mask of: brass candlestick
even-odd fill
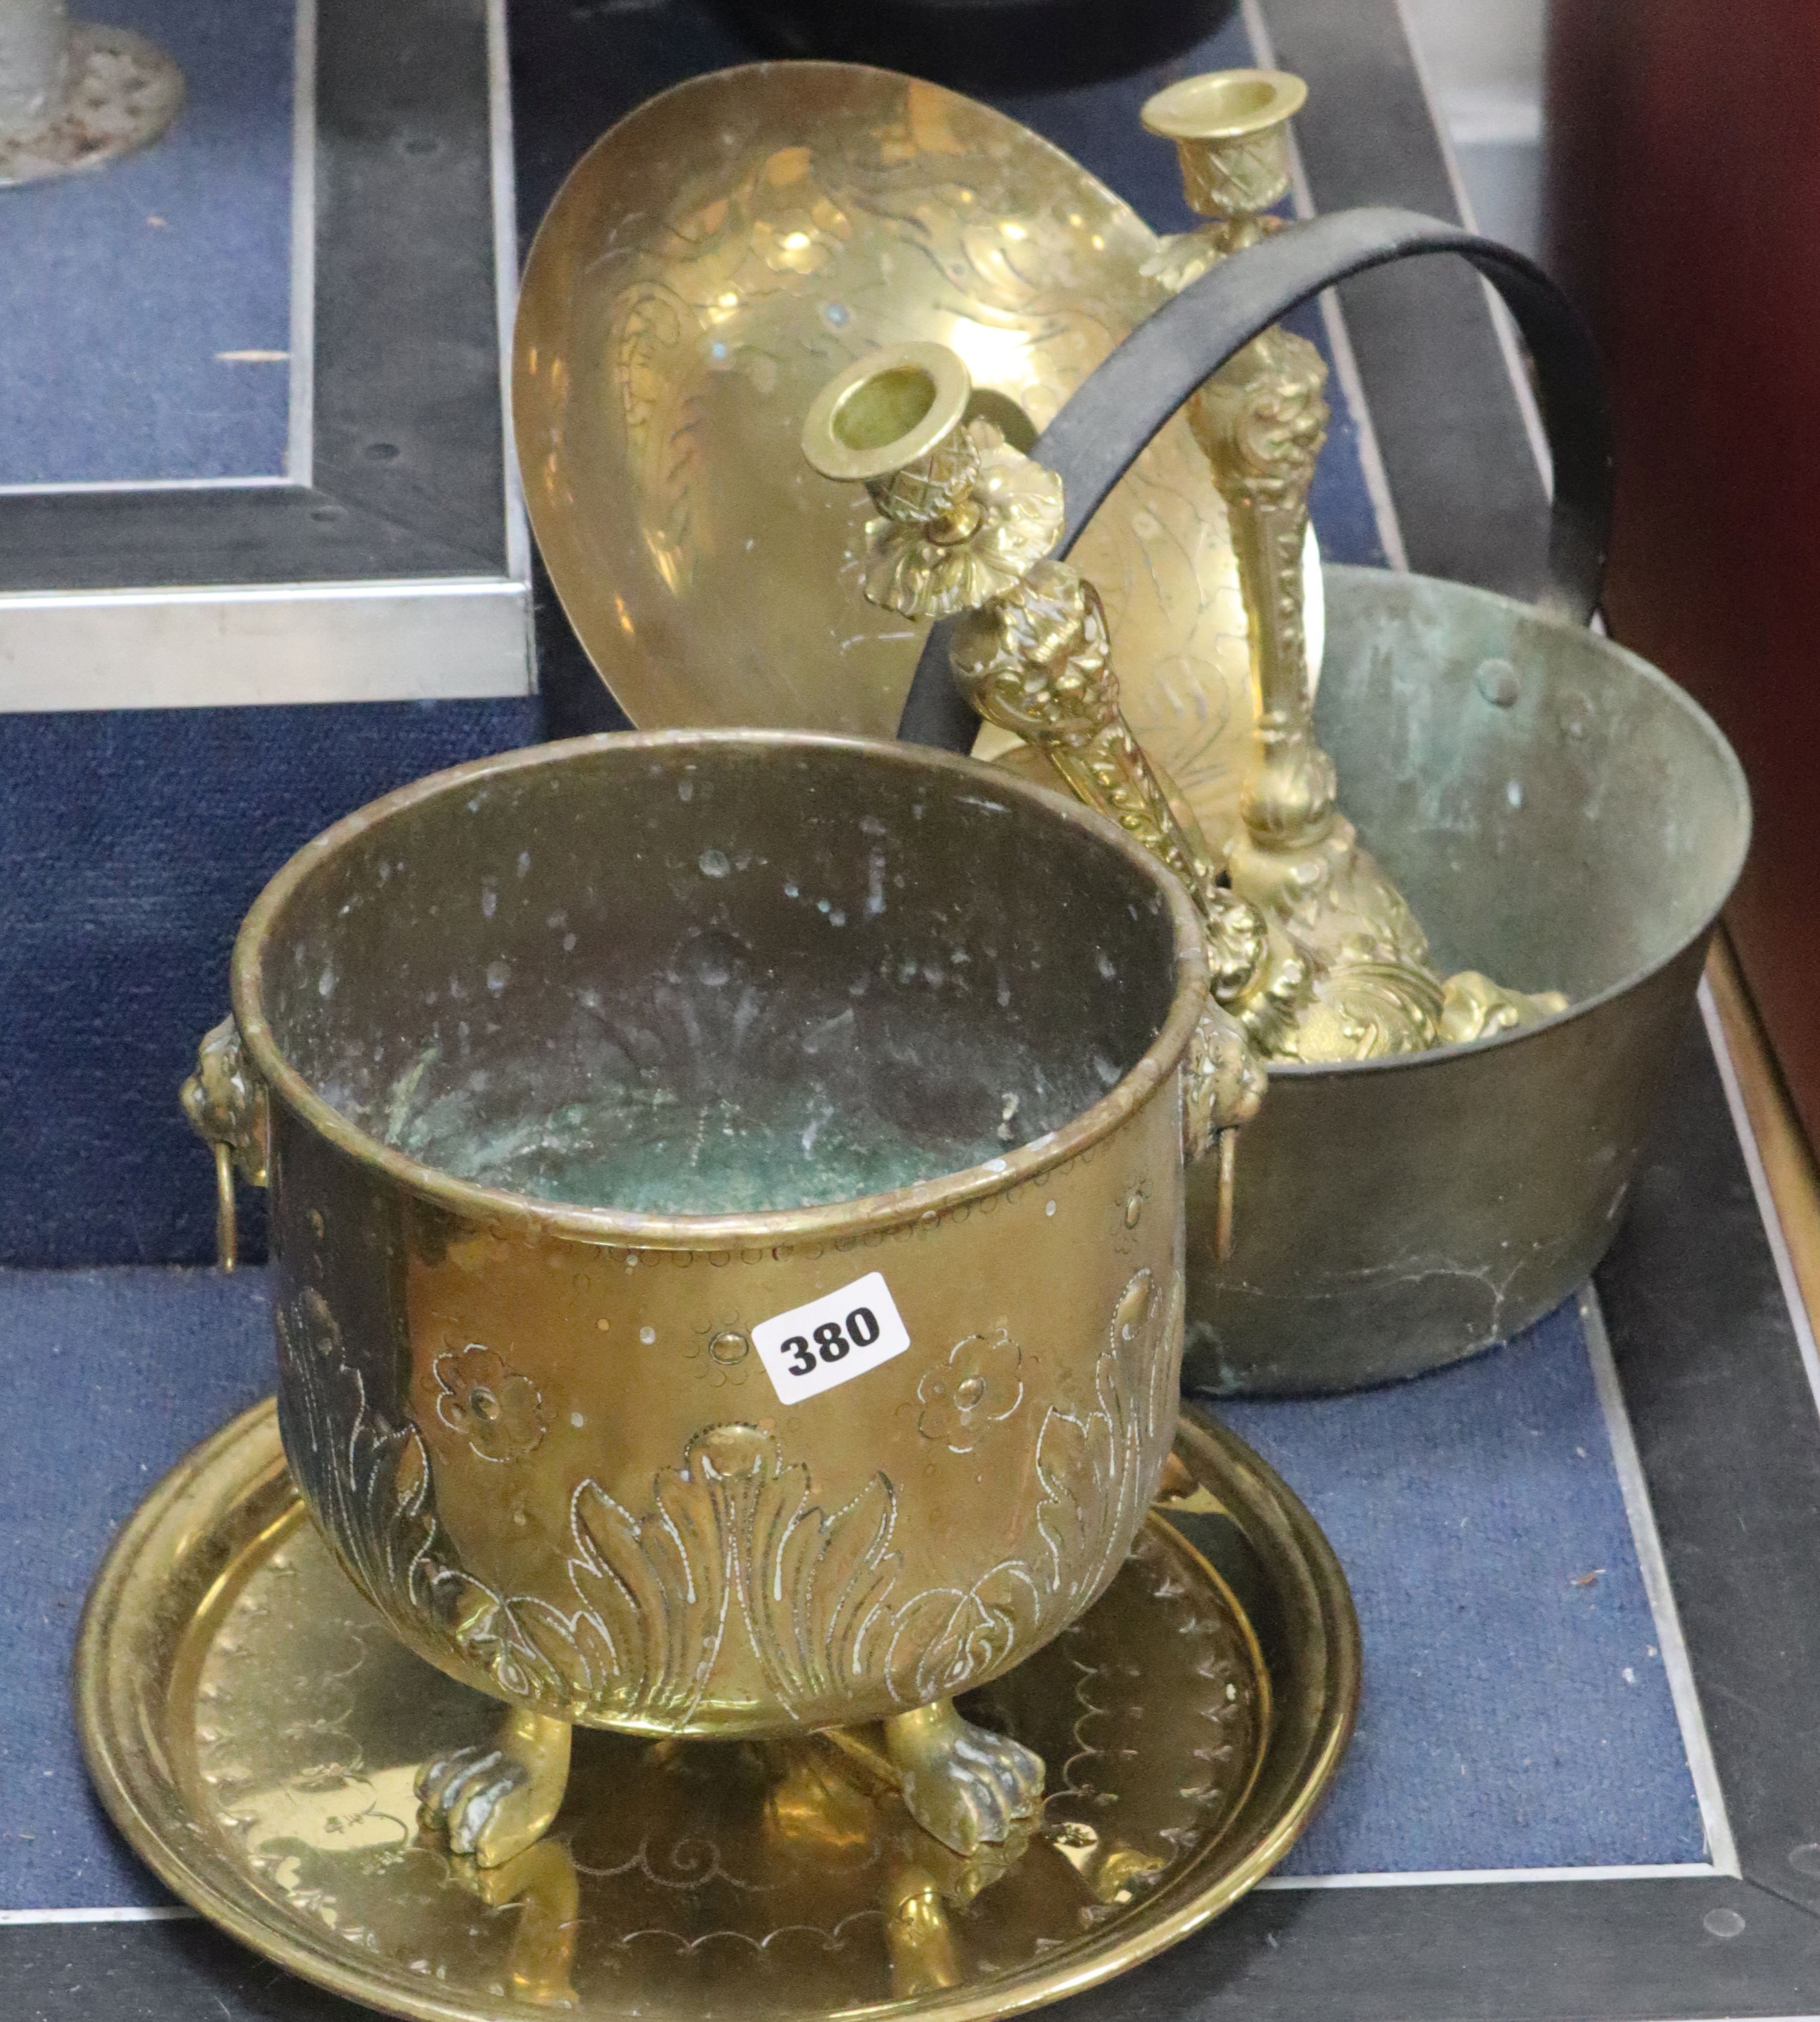
[[[1303,622],[1302,555],[1308,525],[1308,493],[1329,422],[1324,361],[1308,341],[1273,325],[1205,383],[1191,400],[1188,418],[1226,505],[1248,620],[1257,743],[1227,867],[1233,889],[1283,933],[1302,957],[1311,982],[1286,1027],[1256,1035],[1271,1056],[1320,1062],[1411,1051],[1475,1038],[1566,1009],[1564,996],[1507,991],[1475,971],[1444,980],[1429,963],[1428,940],[1402,898],[1337,808],[1335,768],[1314,733]],[[1150,99],[1142,112],[1146,127],[1176,142],[1187,202],[1207,222],[1165,243],[1149,270],[1177,289],[1279,227],[1267,213],[1289,190],[1288,121],[1307,97],[1301,79],[1262,71],[1216,73],[1185,80]]]
[[[863,586],[868,599],[913,619],[959,617],[950,654],[954,676],[980,717],[1041,750],[1078,797],[1118,823],[1183,880],[1205,922],[1213,995],[1184,1073],[1190,1149],[1196,1156],[1219,1142],[1221,1243],[1229,1243],[1236,1130],[1255,1114],[1264,1085],[1253,1042],[1285,1036],[1310,980],[1304,962],[1256,910],[1224,885],[1199,838],[1186,830],[1121,710],[1101,598],[1075,568],[1046,557],[1063,524],[1061,480],[1009,446],[990,422],[965,420],[972,384],[963,360],[945,345],[912,342],[863,358],[828,382],[811,409],[802,436],[806,459],[825,476],[864,484],[881,515],[867,524]]]
[[[1223,260],[1280,229],[1284,221],[1271,214],[1291,188],[1288,122],[1307,100],[1307,86],[1300,78],[1278,71],[1239,71],[1206,74],[1181,81],[1148,99],[1140,115],[1149,132],[1176,141],[1186,199],[1202,222],[1188,232],[1165,238],[1143,271],[1177,293]]]

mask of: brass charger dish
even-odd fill
[[[412,1782],[426,1755],[489,1734],[498,1706],[410,1655],[337,1568],[290,1483],[270,1400],[223,1428],[157,1486],[117,1540],[89,1597],[76,1665],[78,1722],[92,1777],[114,1821],[164,1883],[237,1939],[305,1978],[390,2013],[454,2022],[555,2008],[584,2017],[903,2014],[957,2021],[1026,2010],[1106,1980],[1184,1937],[1232,1903],[1282,1859],[1304,1825],[1350,1739],[1360,1678],[1358,1629],[1342,1571],[1317,1526],[1279,1478],[1236,1438],[1205,1418],[1185,1414],[1162,1493],[1107,1595],[1052,1644],[968,1701],[972,1718],[1013,1733],[1045,1757],[1050,1791],[1033,1838],[962,1859],[928,1837],[868,1772],[863,1738],[762,1743],[578,1733],[570,1801],[545,1838],[500,1869],[455,1860],[419,1834]]]
[[[608,131],[571,171],[538,229],[523,271],[513,349],[513,421],[524,492],[540,550],[574,630],[616,699],[636,726],[763,726],[893,736],[928,628],[859,598],[866,506],[803,465],[798,436],[813,398],[834,371],[880,345],[929,339],[957,350],[972,376],[977,413],[1026,451],[1096,365],[1170,296],[1149,268],[1164,245],[1132,210],[1061,151],[1003,113],[925,81],[855,64],[808,61],[747,65],[688,80],[640,106]],[[1231,830],[1253,735],[1247,626],[1224,506],[1183,416],[1161,431],[1085,532],[1073,557],[1104,595],[1132,726],[1216,841]],[[1054,781],[1017,739],[988,728],[975,754]],[[1310,608],[1310,666],[1318,667],[1318,610]]]

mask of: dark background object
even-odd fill
[[[1217,27],[1233,10],[1235,0],[720,0],[726,12],[769,53],[866,62],[908,71],[962,90],[1038,89],[1078,85],[1121,75],[1176,54]]]
[[[1556,0],[1550,23],[1545,218],[1548,261],[1592,319],[1611,367],[1619,477],[1606,610],[1614,636],[1665,668],[1710,710],[1739,752],[1756,805],[1756,841],[1727,918],[1742,966],[1809,1137],[1820,1140],[1820,687],[1814,671],[1820,622],[1820,166],[1814,109],[1820,89],[1820,13],[1810,0],[1771,0],[1740,10],[1700,0]]]

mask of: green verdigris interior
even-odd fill
[[[837,748],[690,742],[668,746],[601,746],[447,790],[394,814],[322,861],[281,914],[266,965],[268,1010],[279,1047],[323,1097],[373,1137],[441,1171],[507,1191],[582,1206],[680,1214],[766,1211],[844,1200],[978,1166],[1062,1126],[1112,1088],[1158,1036],[1176,987],[1173,922],[1154,882],[1095,838],[972,775]]]

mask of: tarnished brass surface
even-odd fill
[[[1182,1067],[1206,993],[1199,925],[1180,888],[1111,823],[964,758],[891,744],[750,732],[611,736],[502,756],[419,783],[347,819],[281,870],[250,912],[235,951],[233,1005],[250,1070],[268,1089],[281,1425],[301,1491],[347,1570],[405,1643],[458,1678],[539,1715],[658,1735],[784,1735],[910,1713],[994,1677],[1062,1630],[1112,1578],[1153,1489],[1173,1431],[1182,1320]],[[683,1085],[807,1074],[804,1039],[825,1027],[920,1107],[960,1103],[979,1050],[1014,1031],[1060,1088],[1081,1071],[1102,1097],[1005,1133],[1005,1155],[946,1177],[834,1205],[725,1216],[636,1214],[501,1192],[417,1162],[392,1141],[403,1104],[476,1090],[508,1123],[585,1094],[611,1046],[629,1047]],[[881,1272],[910,1344],[852,1381],[783,1404],[752,1342],[757,1326]],[[492,1801],[525,1810],[542,1765],[523,1750]]]
[[[797,440],[814,395],[835,370],[880,345],[933,339],[961,354],[979,391],[975,411],[1024,449],[1106,352],[1168,297],[1146,268],[1159,243],[1135,214],[1058,150],[1001,114],[935,86],[862,66],[805,62],[751,66],[690,81],[641,107],[608,133],[574,170],[539,230],[524,272],[515,346],[513,413],[526,495],[541,549],[575,630],[622,706],[641,725],[758,724],[892,735],[928,621],[860,604],[851,580],[863,570],[865,506],[803,469]],[[1073,557],[1105,597],[1123,666],[1127,716],[1218,847],[1231,831],[1249,732],[1245,622],[1221,504],[1180,417],[1160,434],[1087,531]],[[1042,773],[1005,735],[994,732],[977,749]]]
[[[1187,418],[1226,504],[1249,625],[1256,743],[1225,866],[1235,891],[1254,904],[1293,955],[1296,987],[1261,1000],[1246,1027],[1270,1057],[1322,1062],[1416,1051],[1530,1024],[1566,1009],[1567,999],[1554,990],[1531,996],[1503,989],[1476,971],[1445,982],[1429,964],[1427,939],[1407,905],[1338,809],[1336,769],[1315,737],[1309,695],[1303,582],[1309,490],[1328,424],[1325,364],[1313,343],[1273,325],[1223,367],[1190,400]],[[1152,269],[1178,288],[1277,227],[1264,214],[1289,188],[1288,121],[1307,97],[1302,80],[1281,72],[1239,70],[1187,78],[1154,96],[1143,108],[1146,126],[1176,141],[1188,203],[1209,222],[1170,242]]]
[[[1425,925],[1441,962],[1478,961],[1519,984],[1555,980],[1570,994],[1566,1015],[1470,1045],[1354,1063],[1271,1063],[1268,1097],[1243,1135],[1231,1256],[1214,1254],[1215,1188],[1205,1165],[1190,1172],[1187,1375],[1194,1385],[1243,1392],[1336,1389],[1415,1374],[1508,1337],[1576,1290],[1619,1230],[1648,1125],[1665,1094],[1713,920],[1738,878],[1749,839],[1749,800],[1738,761],[1713,724],[1665,676],[1610,641],[1483,590],[1384,571],[1328,569],[1329,634],[1316,722],[1374,852]]]
[[[1028,2009],[1125,1970],[1216,1916],[1284,1856],[1338,1765],[1349,1737],[1359,1681],[1358,1632],[1341,1571],[1307,1512],[1256,1455],[1207,1420],[1185,1417],[1158,1505],[1105,1597],[1048,1650],[965,1703],[970,1714],[1026,1742],[1048,1765],[1049,1796],[1023,1842],[957,1858],[915,1827],[874,1766],[881,1750],[869,1735],[776,1743],[680,1741],[578,1732],[569,1801],[549,1835],[506,1866],[482,1871],[420,1834],[413,1785],[425,1754],[483,1743],[497,1708],[412,1657],[344,1579],[309,1523],[287,1473],[271,1403],[235,1420],[157,1486],[117,1541],[91,1594],[76,1666],[79,1724],[92,1776],[115,1821],[167,1885],[235,1936],[292,1972],[375,2008],[432,2022],[474,2022],[554,2006],[582,2018],[817,2017],[863,2009],[968,2022]]]
[[[199,1046],[197,1069],[181,1086],[180,1101],[192,1126],[214,1152],[217,1192],[217,1259],[224,1269],[233,1270],[239,1258],[235,1181],[237,1174],[256,1187],[267,1184],[269,1145],[269,1120],[263,1085],[247,1071],[237,1025],[230,1016],[208,1033]]]
[[[946,346],[921,343],[884,348],[835,374],[812,403],[801,437],[805,460],[826,477],[863,482],[884,516],[867,524],[866,598],[910,614],[958,618],[949,650],[951,674],[984,722],[1016,735],[1041,756],[1074,796],[1114,821],[1186,885],[1207,932],[1210,990],[1185,1074],[1185,1144],[1194,1159],[1255,1115],[1264,1081],[1242,1020],[1250,998],[1265,996],[1274,969],[1262,915],[1221,883],[1197,827],[1185,827],[1125,716],[1111,667],[1107,622],[1099,592],[1070,564],[1044,559],[1063,527],[1063,487],[1054,474],[1010,447],[990,422],[965,421],[972,387],[964,361]],[[1231,1145],[1221,1146],[1220,1228],[1231,1233]]]

